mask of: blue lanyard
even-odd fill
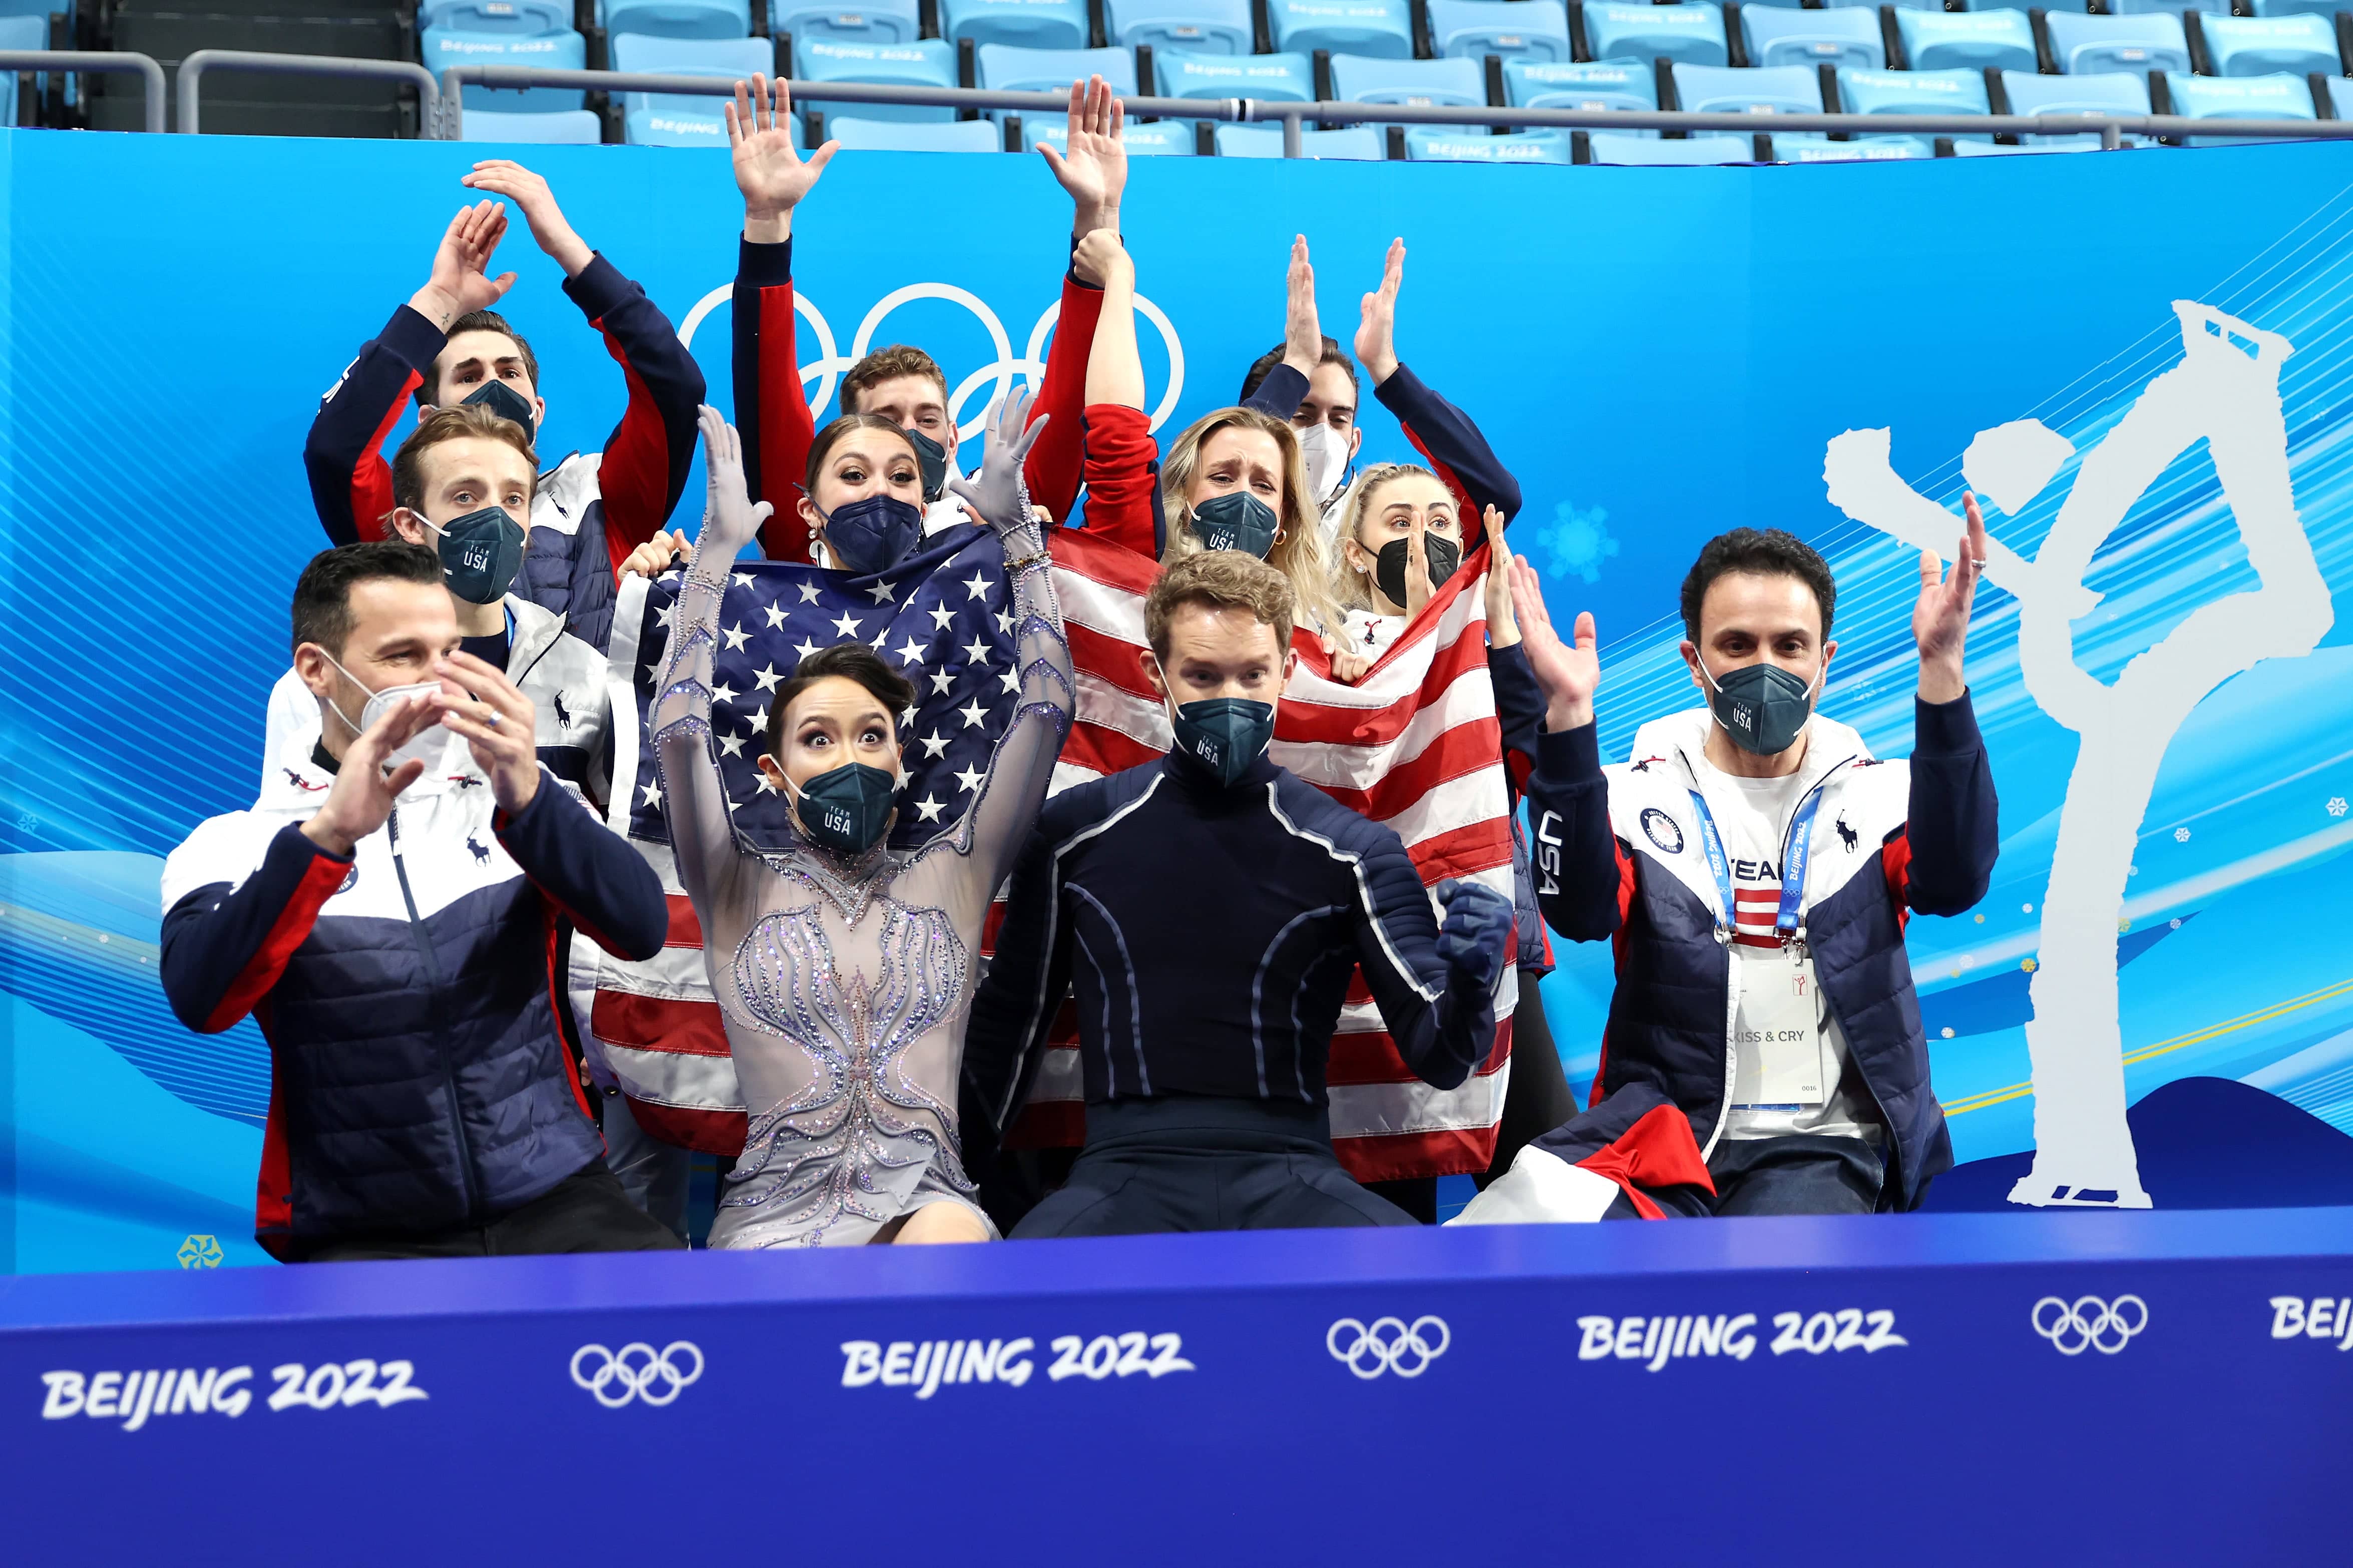
[[[1810,837],[1822,788],[1820,783],[1800,802],[1791,823],[1782,873],[1776,931],[1785,944],[1799,938],[1806,871],[1810,858]],[[1721,931],[1725,941],[1737,931],[1736,901],[1727,860],[1708,805],[1697,787],[1689,791],[1696,812],[1706,858],[1717,886],[1722,910]]]

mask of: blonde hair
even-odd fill
[[[1236,406],[1217,410],[1194,422],[1169,447],[1162,464],[1163,514],[1167,527],[1162,562],[1171,565],[1204,549],[1190,525],[1191,507],[1187,497],[1203,447],[1216,432],[1230,427],[1264,432],[1274,438],[1282,457],[1284,477],[1277,514],[1278,537],[1266,561],[1290,581],[1295,616],[1320,630],[1336,630],[1341,615],[1331,595],[1331,568],[1326,559],[1321,512],[1309,488],[1296,433],[1288,422],[1253,408]]]
[[[1340,501],[1333,565],[1334,597],[1342,609],[1380,613],[1372,595],[1371,574],[1356,571],[1348,563],[1345,542],[1352,541],[1375,554],[1359,537],[1359,530],[1377,489],[1399,478],[1418,476],[1443,484],[1430,469],[1416,464],[1389,463],[1375,465],[1363,470]]]
[[[1156,658],[1166,658],[1168,625],[1176,608],[1188,604],[1246,609],[1276,632],[1279,658],[1288,654],[1293,625],[1294,590],[1284,572],[1240,550],[1196,550],[1169,563],[1146,594],[1145,611],[1146,637]]]

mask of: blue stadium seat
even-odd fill
[[[1526,108],[1655,110],[1658,106],[1656,79],[1650,62],[1610,61],[1571,63],[1506,61],[1504,68],[1507,104]]]
[[[756,71],[773,70],[773,45],[767,38],[696,39],[624,34],[610,39],[611,65],[619,71],[713,77],[730,81],[747,79]],[[674,146],[728,145],[723,116],[724,99],[715,96],[631,93],[624,99],[625,140],[631,144]]]
[[[1175,49],[1201,53],[1247,55],[1253,51],[1254,28],[1250,0],[1105,0],[1106,30],[1110,42],[1124,48],[1147,45],[1155,50]]]
[[[2200,9],[2212,0],[2109,0],[2112,10],[2124,15],[2145,15],[2159,13],[2181,14],[2190,10]]]
[[[1382,161],[1386,156],[1383,133],[1374,127],[1360,125],[1328,131],[1304,131],[1302,135],[1303,153],[1304,157],[1355,161]],[[1214,132],[1218,155],[1279,159],[1282,154],[1282,128],[1250,124],[1219,124]]]
[[[1876,14],[1867,9],[1809,10],[1791,7],[1744,4],[1739,15],[1747,59],[1756,68],[1828,64],[1875,69],[1885,66],[1883,40]]]
[[[500,112],[469,109],[463,111],[461,139],[472,142],[510,142],[548,144],[597,144],[602,139],[602,117],[587,109],[552,112]]]
[[[1753,145],[1748,139],[1736,136],[1697,137],[1683,141],[1642,137],[1606,132],[1592,132],[1588,140],[1589,161],[1595,164],[1662,165],[1749,163],[1755,162]]]
[[[1599,3],[1584,5],[1582,12],[1588,49],[1596,60],[1648,60],[1657,58],[1719,67],[1728,64],[1728,49],[1722,9],[1716,5],[1693,3],[1639,5]]]
[[[2183,23],[2178,15],[2095,16],[2052,10],[2046,14],[2046,25],[2055,61],[2063,74],[2101,74],[2118,71],[2188,71],[2190,66]]]
[[[1769,141],[1775,163],[1798,163],[1905,160],[1934,157],[1934,146],[1930,138],[1898,135],[1865,136],[1841,142],[1822,134],[1788,132],[1773,134]]]
[[[1002,151],[1002,134],[998,128],[986,120],[925,122],[828,116],[825,127],[828,140],[838,141],[845,151],[864,150],[965,153],[987,153]]]
[[[2097,150],[2097,138],[2087,138],[2083,142],[2060,145],[2025,146],[2000,145],[1989,142],[1961,142],[1955,143],[1954,152],[1957,157],[2085,152]]]
[[[1467,58],[1424,60],[1372,58],[1336,54],[1330,60],[1332,89],[1337,100],[1381,104],[1486,107],[1483,65]],[[1470,133],[1485,133],[1485,127],[1446,126]]]
[[[953,44],[968,38],[977,44],[997,44],[1040,49],[1084,49],[1089,43],[1090,25],[1085,0],[940,0],[940,25],[943,37]]]
[[[686,39],[746,38],[750,32],[749,0],[607,0],[604,25],[610,35],[632,34]]]
[[[426,30],[420,40],[423,64],[437,76],[452,66],[476,64],[586,69],[586,38],[570,29],[536,37],[503,33],[477,33],[438,27]],[[519,90],[494,89],[470,82],[462,89],[465,107],[500,111],[546,112],[581,110],[584,102],[584,90],[540,88]]]
[[[2201,16],[2201,26],[2211,70],[2218,78],[2250,77],[2283,72],[2336,76],[2343,69],[2332,20],[2312,14],[2267,17],[2241,17],[2209,13]]]
[[[1231,56],[1172,49],[1155,51],[1153,61],[1157,96],[1183,98],[1246,98],[1281,101],[1313,102],[1315,97],[1312,62],[1307,55]]]
[[[1837,73],[1842,107],[1849,112],[1870,114],[1988,114],[1990,109],[1983,74],[1977,70],[1926,71],[1872,71],[1841,68]]]
[[[1072,81],[1101,74],[1117,95],[1131,96],[1138,94],[1134,51],[1121,48],[1067,50],[1029,49],[997,44],[982,44],[976,50],[976,85],[991,89],[1066,92]],[[1047,116],[1038,111],[1024,111],[1025,131],[1033,122],[1041,123]],[[986,117],[999,124],[1009,110],[985,110]],[[1066,135],[1065,116],[1053,115],[1058,137]]]
[[[575,15],[569,0],[421,0],[417,19],[420,31],[448,29],[475,34],[499,33],[529,36],[573,30]]]
[[[1908,68],[1916,70],[1989,68],[2035,70],[2038,58],[2032,30],[2025,10],[2006,9],[1950,13],[1898,6],[1893,12]]]
[[[2258,17],[2274,17],[2294,15],[2309,14],[2331,16],[2337,11],[2347,9],[2346,0],[2253,0],[2252,11]]]
[[[1820,113],[1824,111],[1818,69],[1801,65],[1746,68],[1713,68],[1676,61],[1671,69],[1680,109],[1696,112],[1734,112],[1762,115],[1784,113]],[[1698,135],[1748,135],[1746,132],[1694,132]]]
[[[904,44],[858,44],[821,38],[804,41],[794,39],[796,76],[816,82],[849,82],[952,88],[958,85],[954,46],[941,39],[924,39]],[[838,110],[860,118],[930,121],[954,120],[955,111],[951,108],[859,103],[829,103],[813,100],[807,106],[830,114]]]
[[[1405,138],[1409,160],[1426,161],[1551,163],[1566,164],[1572,162],[1569,138],[1557,132],[1541,131],[1502,135],[1469,134],[1432,128],[1407,128]]]
[[[2258,77],[2211,78],[2168,72],[2165,77],[2176,115],[2198,119],[2274,119],[2309,120],[2316,118],[2310,87],[2304,77],[2284,73]],[[2188,145],[2246,144],[2241,138],[2188,138]]]
[[[869,44],[912,43],[921,37],[918,0],[839,0],[827,5],[779,2],[771,5],[771,26],[775,32],[789,35],[796,42],[821,38],[843,42]]]
[[[47,50],[48,39],[48,22],[46,15],[0,16],[0,48],[22,50]],[[0,125],[14,126],[18,122],[17,103],[18,72],[0,73]]]
[[[2025,115],[2090,113],[2146,114],[2151,110],[2146,76],[2128,71],[2066,76],[2043,76],[2029,72],[2006,70],[2001,75],[2011,113]],[[2030,138],[2030,144],[2073,143],[2087,137],[2096,146],[2097,132],[2086,132],[2080,135],[2036,135]],[[2147,139],[2128,135],[2123,139],[2129,144],[2144,144]]]
[[[1267,0],[1266,8],[1275,50],[1307,54],[1321,49],[1368,58],[1402,59],[1412,58],[1411,13],[1408,0]]]
[[[1164,120],[1149,122],[1125,121],[1122,133],[1123,146],[1131,156],[1192,156],[1198,152],[1194,122],[1186,121]],[[1067,151],[1067,123],[1062,115],[1023,120],[1022,135],[1025,150],[1033,150],[1041,142],[1050,143],[1059,152]]]
[[[1490,53],[1504,58],[1566,62],[1571,58],[1566,7],[1556,0],[1426,0],[1433,47],[1440,57],[1480,59]]]

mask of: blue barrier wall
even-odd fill
[[[2316,145],[1839,167],[1638,170],[1138,160],[1124,219],[1144,291],[1168,325],[1143,332],[1151,395],[1177,424],[1230,399],[1246,363],[1280,339],[1285,247],[1302,229],[1314,244],[1325,329],[1346,342],[1392,234],[1410,246],[1398,339],[1405,361],[1480,420],[1528,495],[1510,542],[1545,573],[1555,610],[1595,607],[1605,637],[1604,752],[1621,757],[1639,722],[1692,703],[1675,653],[1674,588],[1701,538],[1733,524],[1789,527],[1831,554],[1841,574],[1840,653],[1823,704],[1887,752],[1908,751],[1913,553],[1825,500],[1825,446],[1848,428],[1893,427],[1893,467],[1927,497],[1957,504],[1961,454],[1978,433],[2032,415],[2084,450],[2183,353],[2173,301],[2194,300],[2294,343],[2278,382],[2301,527],[2340,613],[2316,651],[2256,666],[2200,705],[2166,752],[2119,923],[2122,1035],[2131,1098],[2173,1084],[2179,1135],[2262,1140],[2353,1127],[2353,980],[2334,931],[2353,761],[2342,739],[2353,526],[2342,449],[2353,227],[2353,148]],[[284,666],[286,597],[320,537],[299,463],[310,412],[358,346],[419,283],[480,146],[4,133],[0,206],[0,521],[9,543],[0,641],[0,1269],[28,1271],[260,1260],[247,1237],[267,1059],[251,1025],[200,1041],[173,1023],[153,981],[158,863],[197,820],[251,800],[265,692]],[[1028,159],[842,154],[796,220],[798,286],[846,361],[877,303],[913,285],[944,285],[973,301],[918,297],[870,325],[871,342],[917,341],[971,388],[966,420],[1029,353],[1066,257],[1067,202]],[[1989,589],[1970,644],[1972,677],[2002,794],[2004,854],[1994,893],[1975,915],[1911,928],[1938,1086],[1963,1162],[2015,1158],[2036,1140],[2025,1032],[2057,811],[2076,747],[2021,683],[2015,604]],[[574,224],[684,325],[723,408],[737,201],[723,156],[659,149],[531,148]],[[2089,585],[2110,597],[2075,626],[2078,662],[2105,680],[2205,603],[2254,584],[2211,466],[2193,448],[2150,486],[2095,560]],[[522,277],[502,307],[540,354],[548,457],[600,445],[621,409],[621,377],[517,222],[501,257]],[[1609,983],[1605,952],[1566,952],[1545,1001],[1574,1083],[1592,1071]],[[2030,558],[2067,490],[2063,481],[1991,527]],[[1367,456],[1403,452],[1394,424],[1366,397]],[[2195,1173],[2150,1188],[2158,1206],[2211,1202]],[[2185,1083],[2240,1079],[2251,1093],[2190,1102]],[[802,321],[803,361],[821,358],[815,321]]]

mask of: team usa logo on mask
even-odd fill
[[[1206,550],[1236,549],[1263,560],[1269,555],[1280,531],[1276,512],[1259,498],[1240,489],[1208,499],[1192,509],[1188,524]]]
[[[1641,812],[1640,820],[1646,835],[1662,852],[1671,856],[1679,854],[1683,850],[1684,841],[1680,827],[1669,815],[1657,807],[1648,807]]]

